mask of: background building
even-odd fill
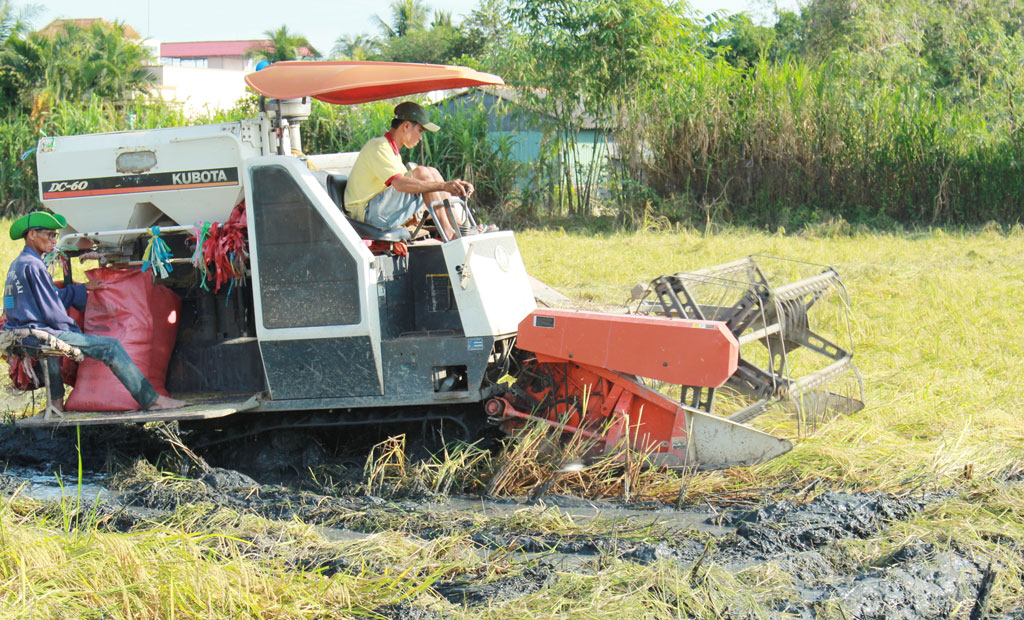
[[[251,51],[271,46],[270,40],[234,40],[230,41],[211,41],[152,43],[159,64],[149,69],[155,78],[154,89],[163,100],[181,104],[186,114],[193,116],[208,114],[233,107],[238,100],[247,95],[244,76],[255,69],[255,61],[246,55]]]

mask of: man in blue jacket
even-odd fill
[[[24,237],[26,247],[10,266],[4,290],[4,309],[7,319],[3,329],[32,328],[48,332],[67,344],[78,348],[87,357],[102,361],[122,383],[143,410],[171,409],[183,406],[184,402],[159,395],[128,355],[119,341],[110,337],[83,334],[66,310],[72,306],[84,311],[87,299],[87,291],[105,288],[101,282],[90,282],[57,289],[41,258],[55,249],[57,235],[56,231],[67,225],[63,216],[39,210],[19,218],[11,225],[10,236],[13,241]],[[52,359],[47,363],[54,408],[62,409],[64,391],[58,363]]]

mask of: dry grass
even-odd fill
[[[631,285],[665,273],[694,269],[750,254],[769,254],[835,266],[844,279],[852,300],[856,360],[865,377],[867,409],[833,422],[799,443],[791,453],[759,467],[700,476],[691,483],[691,493],[711,493],[750,487],[799,486],[799,482],[816,476],[843,487],[900,489],[959,485],[965,466],[971,466],[976,477],[1002,470],[1012,459],[1024,457],[1024,431],[1017,414],[1024,406],[1024,378],[1012,369],[1024,367],[1024,341],[1016,335],[1024,320],[1024,310],[1016,301],[1024,275],[1024,232],[1017,228],[1004,235],[991,226],[982,232],[949,234],[939,230],[905,235],[871,234],[785,236],[732,230],[708,237],[692,231],[652,234],[618,234],[596,237],[556,232],[525,231],[518,237],[529,272],[568,295],[605,304],[625,303]]]
[[[186,510],[172,516],[168,523],[126,534],[60,528],[18,499],[0,505],[0,618],[308,618],[366,616],[379,606],[426,596],[428,604],[438,602],[428,589],[441,577],[478,569],[483,578],[489,572],[473,554],[467,541],[443,539],[423,541],[393,533],[382,533],[351,542],[331,543],[304,524],[271,522],[226,511],[197,514]],[[331,566],[345,567],[327,577],[321,573]]]
[[[761,501],[766,495],[802,497],[827,486],[908,493],[941,488],[950,494],[909,521],[894,524],[871,539],[842,543],[847,560],[866,569],[910,541],[966,550],[975,558],[994,560],[1000,571],[992,599],[994,612],[1009,610],[1024,603],[1020,549],[1024,539],[1024,494],[1001,480],[1024,464],[1024,427],[1019,423],[1024,383],[1016,369],[1024,366],[1024,344],[1017,334],[1024,312],[1016,300],[1024,275],[1024,233],[989,230],[973,233],[929,232],[899,235],[813,231],[795,237],[729,230],[712,237],[689,231],[595,237],[557,232],[526,231],[518,235],[529,272],[571,296],[607,304],[624,303],[633,284],[664,273],[692,269],[757,252],[836,265],[852,295],[857,360],[865,376],[868,407],[855,415],[833,421],[800,442],[791,453],[758,467],[687,476],[640,467],[607,460],[576,471],[559,471],[586,447],[552,441],[544,429],[532,429],[497,458],[469,446],[452,446],[433,463],[409,463],[398,440],[379,446],[364,472],[367,488],[382,494],[428,490],[441,493],[485,489],[489,483],[502,493],[528,495],[550,481],[545,493],[628,496],[673,502],[685,482],[687,501]],[[369,616],[379,606],[404,602],[454,618],[512,617],[666,618],[773,617],[774,601],[795,598],[790,577],[771,563],[734,574],[712,564],[694,573],[668,561],[645,566],[601,556],[577,571],[560,571],[544,590],[501,603],[472,608],[450,604],[434,590],[442,580],[469,576],[483,583],[515,574],[528,560],[511,552],[480,555],[468,534],[482,522],[467,519],[466,530],[426,541],[395,528],[351,541],[333,542],[306,524],[273,522],[203,506],[182,508],[164,522],[123,535],[106,531],[104,524],[70,519],[21,499],[0,502],[0,618],[304,618]],[[569,536],[600,532],[600,526],[579,523],[559,510],[528,509],[502,519],[507,528]],[[134,471],[124,481],[160,478],[153,471]],[[345,568],[328,576],[321,568],[332,561]]]

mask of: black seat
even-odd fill
[[[407,241],[412,238],[410,232],[404,228],[397,228],[389,230],[385,230],[351,218],[344,206],[344,197],[348,176],[340,173],[327,174],[326,181],[326,187],[328,195],[347,217],[349,222],[357,233],[362,239],[389,242]]]
[[[348,177],[347,175],[338,173],[327,173],[325,182],[327,193],[337,206],[344,211],[344,195]]]

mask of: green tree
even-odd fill
[[[859,78],[866,85],[878,88],[908,87],[925,90],[948,97],[955,102],[978,102],[995,111],[1016,100],[1016,95],[1008,98],[1006,91],[1019,92],[1023,86],[1019,68],[1024,57],[1024,4],[1002,0],[978,0],[968,3],[956,0],[812,0],[803,10],[800,43],[802,55],[813,62],[828,62]]]
[[[516,29],[508,17],[507,0],[493,0],[479,4],[459,26],[464,39],[460,64],[474,63],[486,68],[494,64],[494,60],[499,51],[505,48],[504,44]]]
[[[24,37],[12,34],[0,48],[0,92],[8,105],[18,104],[37,113],[57,101],[83,101],[94,95],[109,101],[123,101],[147,91],[153,79],[144,65],[152,59],[147,48],[125,37],[122,24],[97,21],[84,28],[71,22],[49,35],[31,33]]]
[[[452,14],[450,11],[445,11],[435,10],[434,12],[432,21],[430,25],[431,29],[434,29],[439,27],[454,28]]]
[[[806,36],[802,49],[803,56],[820,59],[828,57],[834,50],[854,44],[858,37],[858,30],[854,19],[859,9],[857,0],[812,0],[801,12]]]
[[[148,49],[139,43],[128,40],[125,36],[119,23],[111,27],[96,21],[90,28],[88,36],[89,42],[85,58],[80,59],[78,83],[73,86],[72,98],[83,99],[92,93],[105,100],[114,101],[127,98],[135,93],[145,92],[154,80],[146,66],[153,59]]]
[[[303,58],[319,58],[321,55],[303,35],[289,31],[287,25],[282,25],[275,30],[268,30],[263,33],[270,39],[271,43],[269,47],[250,50],[247,56],[259,60],[266,60],[272,62],[299,60]]]
[[[507,82],[518,87],[530,107],[555,120],[545,125],[544,147],[560,160],[557,167],[559,179],[549,181],[556,192],[554,202],[580,215],[588,210],[598,170],[578,170],[582,157],[576,137],[584,117],[603,128],[612,129],[626,116],[625,112],[641,94],[662,90],[666,75],[673,70],[686,70],[688,52],[702,36],[694,24],[684,16],[685,4],[663,0],[512,0],[508,11],[518,32],[509,39],[506,51],[498,64]]]
[[[4,108],[23,107],[30,110],[34,98],[36,85],[45,83],[45,69],[41,51],[34,41],[18,36],[11,36],[5,40],[0,48],[0,103]]]
[[[745,13],[723,16],[713,14],[707,18],[711,23],[704,29],[709,33],[708,43],[710,51],[723,54],[728,61],[734,65],[744,67],[753,67],[762,57],[775,63],[790,58],[799,57],[803,50],[803,34],[805,26],[803,17],[798,13],[783,11],[776,15],[776,20],[773,26],[758,25]]]
[[[25,35],[30,29],[30,21],[41,10],[36,6],[31,6],[18,8],[14,6],[10,0],[3,0],[0,3],[0,43],[5,42],[11,35]]]
[[[773,27],[775,38],[774,46],[776,59],[798,58],[805,36],[805,26],[802,14],[790,11],[777,12],[777,20]]]
[[[378,54],[379,42],[378,40],[366,34],[360,34],[356,35],[345,35],[337,39],[331,53],[332,57],[336,59],[359,61],[368,60]]]
[[[409,62],[439,64],[449,64],[463,55],[463,48],[464,38],[457,28],[439,26],[428,30],[414,30],[403,36],[390,39],[383,43],[380,57],[384,60],[395,62]]]
[[[480,50],[462,28],[455,26],[450,12],[434,11],[432,20],[427,25],[428,7],[420,0],[397,0],[391,3],[393,22],[388,24],[377,18],[386,37],[381,42],[377,57],[385,61],[447,64],[467,60],[470,55]]]
[[[479,7],[460,25],[456,25],[450,11],[434,11],[431,19],[429,6],[422,0],[393,0],[390,5],[391,21],[375,16],[382,35],[380,39],[373,39],[365,35],[339,38],[333,55],[345,58],[361,58],[399,62],[410,62],[483,66],[490,64],[493,50],[500,46],[499,41],[513,29],[505,14],[506,0],[494,0]],[[372,41],[373,45],[364,45]]]
[[[0,57],[10,55],[9,47],[20,47],[21,39],[30,29],[29,19],[35,11],[34,7],[18,9],[8,0],[3,0],[0,4]],[[0,59],[0,105],[7,107],[21,99],[23,92],[29,87],[19,66],[21,62],[5,63]],[[11,60],[18,60],[17,55]]]
[[[774,28],[754,24],[750,17],[744,13],[738,13],[719,20],[719,26],[726,31],[724,35],[714,39],[710,45],[710,49],[723,53],[729,62],[738,66],[752,66],[762,57],[770,58],[774,56],[776,38]]]
[[[414,31],[426,29],[429,12],[429,8],[423,0],[392,0],[390,7],[392,18],[390,23],[375,15],[378,26],[386,40],[405,36]]]

